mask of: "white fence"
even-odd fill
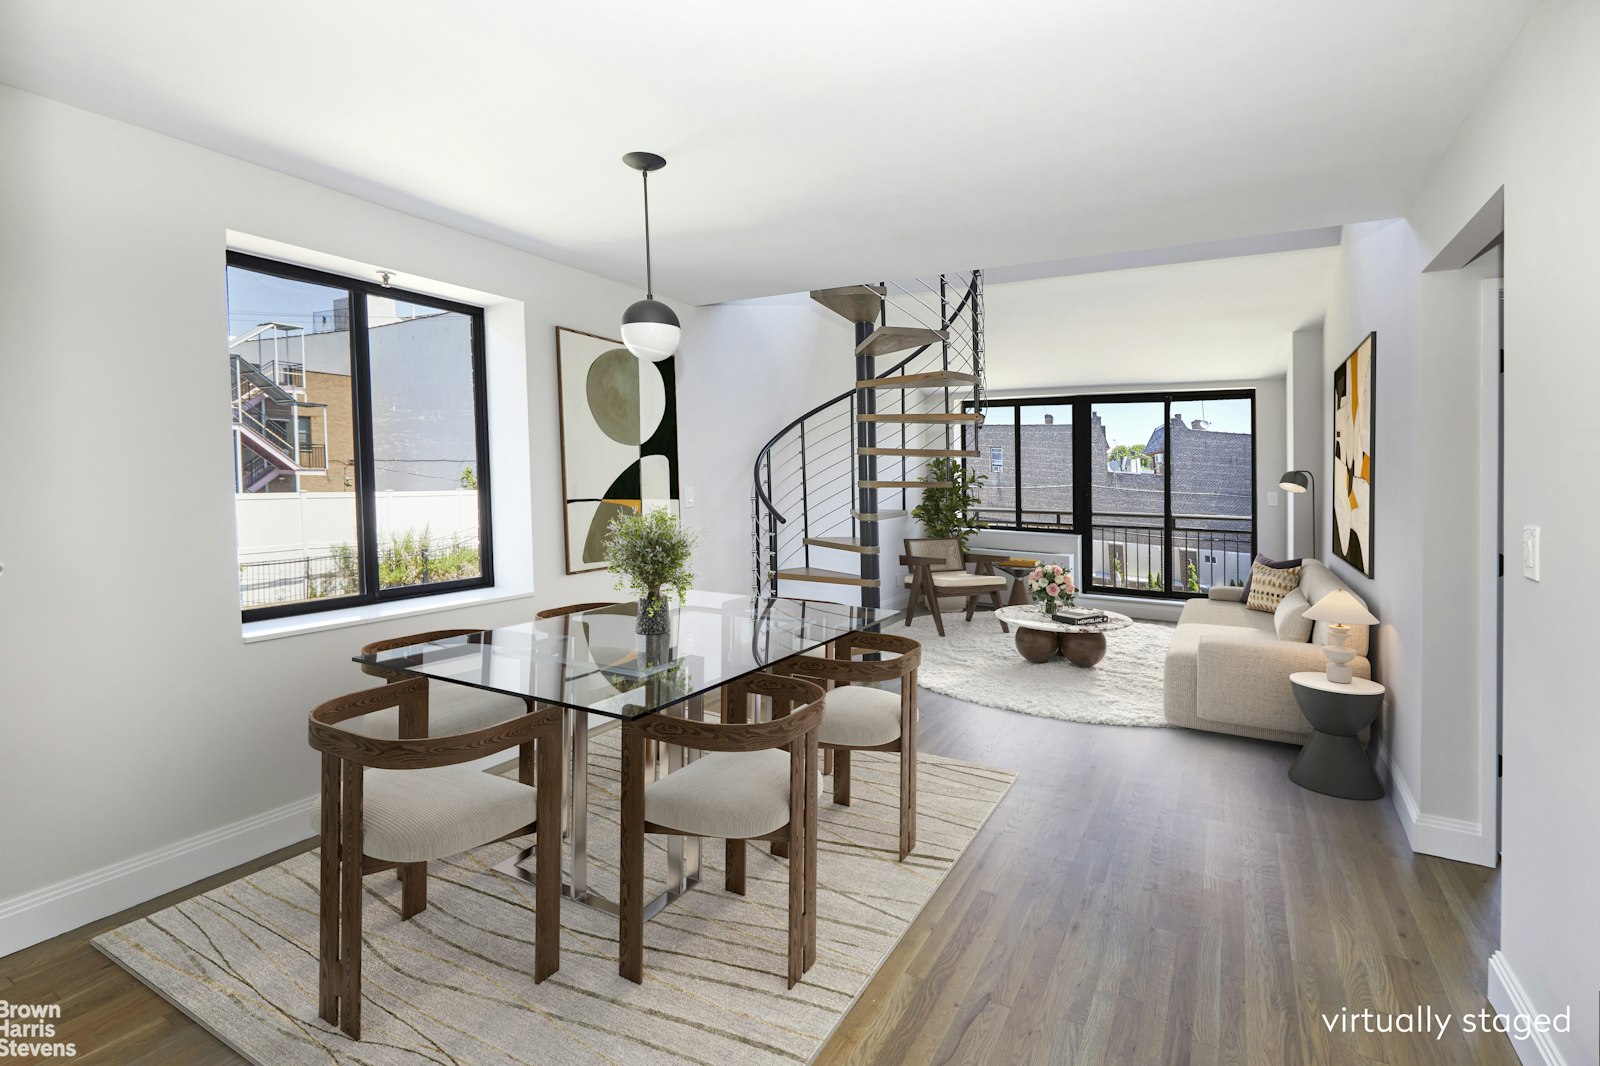
[[[304,492],[235,494],[240,563],[323,555],[335,546],[356,544],[357,508],[355,493]],[[384,491],[377,495],[377,518],[380,537],[428,530],[435,542],[478,536],[478,494],[476,490]]]

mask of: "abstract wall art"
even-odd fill
[[[1374,395],[1376,332],[1365,338],[1334,372],[1333,388],[1334,418],[1332,487],[1333,547],[1338,557],[1367,576],[1373,576]]]
[[[569,574],[605,569],[608,564],[602,545],[610,522],[618,513],[665,506],[678,515],[679,481],[674,358],[653,362],[637,359],[618,341],[571,329],[557,327],[557,364],[565,518],[566,568]]]

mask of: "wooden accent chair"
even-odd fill
[[[772,698],[775,717],[770,721],[709,723],[660,714],[623,722],[622,735],[621,877],[619,923],[619,974],[641,984],[643,972],[645,834],[649,833],[721,838],[726,842],[725,890],[744,895],[747,840],[784,841],[789,852],[788,987],[792,988],[816,960],[817,731],[824,718],[824,693],[818,685],[799,679],[757,673],[740,681],[742,691]],[[645,744],[647,740],[710,752],[647,786],[645,779]]]
[[[400,870],[402,921],[426,910],[427,862],[492,842],[535,834],[537,847],[534,979],[539,982],[558,970],[560,919],[560,788],[537,788],[459,765],[515,746],[526,751],[525,761],[537,761],[541,781],[560,781],[559,713],[552,707],[459,735],[429,735],[427,679],[419,677],[327,701],[309,713],[309,744],[322,754],[321,800],[319,1016],[360,1039],[363,877],[390,869]],[[354,717],[398,707],[400,737],[386,740],[354,732],[340,725]]]
[[[916,848],[917,672],[920,664],[921,644],[907,637],[860,631],[840,638],[834,645],[834,657],[796,656],[779,665],[775,672],[833,684],[828,692],[826,714],[817,738],[822,753],[832,755],[833,803],[844,806],[850,805],[850,752],[862,750],[899,752],[900,760],[899,857],[902,861]],[[868,685],[898,679],[899,693]],[[873,661],[857,659],[857,655],[874,654],[894,656]]]
[[[508,695],[450,683],[441,683],[429,686],[428,707],[428,723],[433,732],[439,735],[457,735],[472,732],[503,721],[515,714],[533,710],[531,701]],[[370,655],[402,647],[461,637],[473,638],[483,630],[450,629],[426,632],[371,642],[361,648],[362,655]],[[400,736],[397,716],[375,715],[360,724],[366,735],[383,739],[394,739]],[[408,675],[397,666],[362,663],[361,671],[392,683],[409,679]],[[519,758],[519,780],[528,785],[535,783],[531,761]]]
[[[1004,556],[962,551],[961,541],[954,539],[926,539],[908,538],[904,540],[905,552],[899,562],[910,570],[904,582],[910,593],[907,607],[906,624],[910,625],[914,618],[919,599],[925,600],[932,614],[939,636],[945,636],[939,601],[939,595],[963,595],[967,600],[966,621],[972,620],[978,598],[988,594],[995,609],[1001,606],[1000,593],[1007,588],[1007,578],[994,572],[994,563],[1006,561]],[[970,563],[976,566],[975,572],[969,573],[966,568]]]

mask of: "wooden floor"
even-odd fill
[[[1476,1012],[1484,1007],[1485,961],[1497,942],[1497,875],[1491,870],[1411,854],[1389,804],[1335,800],[1299,789],[1284,779],[1293,748],[1194,732],[1075,725],[987,709],[923,693],[922,749],[1020,772],[1016,785],[817,1058],[820,1064],[1002,1063],[1077,1064],[1189,1064],[1516,1065],[1504,1037],[1464,1037],[1454,1025],[1444,1038],[1329,1033],[1318,1016],[1342,1010]],[[77,1062],[123,1066],[239,1063],[239,1057],[88,945],[97,933],[303,850],[298,846],[0,961],[0,999],[62,1004],[59,1038],[79,1044]]]

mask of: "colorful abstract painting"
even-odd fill
[[[1369,577],[1373,575],[1372,542],[1373,536],[1374,414],[1373,392],[1376,333],[1369,334],[1335,372],[1333,382],[1334,426],[1332,483],[1333,547],[1337,556]]]
[[[557,327],[557,363],[561,429],[567,573],[579,573],[607,568],[603,544],[609,522],[619,513],[663,506],[678,514],[679,482],[674,359],[652,362],[636,358],[619,341]]]

